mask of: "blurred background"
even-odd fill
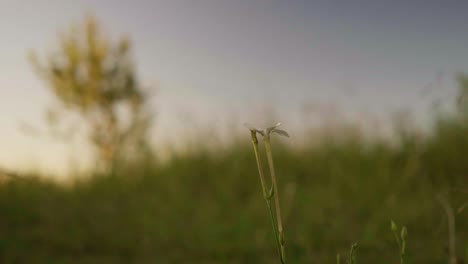
[[[263,197],[248,129],[243,126],[245,121],[262,128],[280,122],[291,138],[272,138],[285,231],[287,257],[290,263],[335,263],[337,253],[346,256],[352,243],[358,242],[357,263],[399,263],[398,245],[390,229],[390,220],[408,228],[408,263],[465,263],[468,259],[468,109],[468,4],[458,1],[331,1],[223,0],[91,1],[51,0],[25,1],[0,0],[0,140],[0,263],[273,263],[277,260],[274,239]]]

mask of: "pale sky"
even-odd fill
[[[17,169],[37,169],[62,173],[71,161],[81,162],[86,155],[80,141],[65,145],[40,137],[32,137],[21,132],[18,126],[22,121],[40,128],[44,111],[52,100],[45,86],[36,76],[26,56],[31,48],[42,54],[55,46],[57,33],[68,28],[73,23],[80,23],[88,11],[95,14],[108,34],[115,38],[127,33],[132,40],[135,59],[141,81],[148,86],[157,87],[153,102],[157,118],[155,124],[155,136],[159,142],[173,137],[194,124],[218,126],[232,120],[239,123],[257,118],[262,114],[252,112],[272,106],[285,124],[297,122],[304,104],[335,104],[344,112],[361,112],[383,117],[400,109],[410,109],[423,120],[427,118],[428,106],[432,100],[439,99],[449,104],[454,98],[456,90],[454,77],[457,72],[468,70],[468,1],[411,1],[287,0],[153,0],[144,1],[0,0],[0,136],[0,168]],[[421,95],[428,87],[437,87],[427,96]]]

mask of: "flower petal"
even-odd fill
[[[271,131],[274,132],[282,136],[288,137],[288,138],[290,137],[288,133],[286,131],[279,129],[275,129]]]
[[[267,134],[269,134],[275,129],[281,125],[281,124],[279,121],[276,125],[269,127],[265,129]]]

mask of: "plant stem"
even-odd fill
[[[258,140],[256,136],[256,132],[251,130],[252,142],[256,159],[261,185],[264,199],[266,201],[273,229],[277,247],[279,256],[282,263],[283,263],[282,257],[282,253],[280,243],[278,232],[276,228],[276,223],[271,202],[271,197],[270,193],[272,193],[268,191],[264,177],[263,168],[259,155]]]
[[[256,136],[256,132],[255,131],[251,131],[252,143],[254,150],[256,161],[260,179],[262,189],[265,200],[266,199],[268,195],[265,181],[264,176],[263,169],[259,155],[258,140]]]
[[[283,225],[282,224],[281,213],[279,199],[279,195],[277,185],[276,175],[275,172],[273,159],[270,142],[270,138],[268,135],[264,137],[264,143],[268,161],[269,165],[270,172],[275,201],[276,210],[276,216],[279,239],[281,256],[281,263],[285,264],[285,254]]]
[[[273,211],[273,208],[271,204],[271,199],[266,199],[267,204],[271,221],[277,247],[278,253],[281,263],[283,263],[282,256],[282,254],[280,242],[278,232],[276,228],[276,223]]]
[[[457,262],[456,251],[456,239],[455,222],[455,218],[454,214],[453,209],[446,197],[443,196],[439,194],[437,197],[439,201],[444,209],[447,216],[448,231],[449,239],[449,263],[452,264],[456,264]]]
[[[401,233],[401,242],[400,263],[403,264],[405,263],[406,247],[406,227],[403,227]]]

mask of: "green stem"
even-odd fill
[[[270,200],[266,200],[269,211],[271,221],[274,232],[275,239],[277,247],[278,253],[281,263],[283,263],[282,256],[282,254],[280,242],[278,234],[276,227],[276,222],[274,217],[273,208],[272,208]]]
[[[256,159],[261,185],[263,193],[263,196],[267,204],[268,209],[273,229],[279,256],[282,264],[283,262],[284,264],[282,255],[283,256],[281,248],[280,243],[278,232],[276,228],[276,222],[274,216],[273,209],[271,205],[271,197],[270,193],[267,189],[264,177],[263,168],[259,155],[258,141],[256,136],[256,132],[251,130],[252,142]]]
[[[259,155],[258,141],[256,136],[256,132],[255,131],[251,131],[252,141],[253,146],[256,160],[258,170],[261,184],[262,189],[264,197],[266,200],[268,195],[265,181],[264,176],[263,169]]]
[[[281,257],[281,263],[284,264],[285,262],[285,254],[283,225],[282,224],[281,213],[279,199],[279,192],[278,192],[276,176],[274,166],[273,158],[271,148],[269,135],[264,137],[264,143],[268,161],[273,189],[275,201],[276,210],[276,216],[278,232],[278,237],[280,245]]]

